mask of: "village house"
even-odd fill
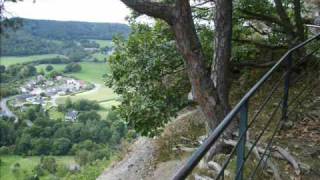
[[[81,168],[80,165],[76,164],[70,164],[69,167],[69,171],[73,172],[80,171]]]
[[[100,49],[98,48],[84,48],[85,51],[94,52],[94,51],[98,51]]]
[[[71,110],[67,112],[65,116],[65,120],[68,121],[75,122],[77,118],[78,114],[78,111],[74,110]]]
[[[17,96],[14,102],[13,107],[22,109],[21,108],[28,104],[38,104],[42,106],[45,106],[52,101],[49,100],[54,96],[58,95],[62,96],[70,93],[74,93],[79,91],[87,86],[85,81],[78,80],[67,77],[61,76],[56,76],[54,80],[46,79],[45,76],[40,75],[35,78],[37,80],[31,80],[25,84],[20,87],[21,92],[22,94]],[[76,119],[78,112],[71,112],[66,115],[66,119],[72,121]]]
[[[36,78],[37,83],[38,82],[41,82],[45,80],[45,77],[42,75],[38,75]]]
[[[22,108],[26,103],[26,99],[32,96],[28,94],[23,94],[18,96],[17,96],[15,100],[13,102],[13,107],[22,109]]]
[[[40,96],[33,96],[28,98],[25,100],[31,103],[36,105],[40,105],[45,106],[47,102],[46,100],[45,102],[45,98]]]
[[[22,93],[27,93],[28,91],[29,90],[25,87],[21,87],[20,89]]]
[[[63,79],[63,76],[57,76],[56,75],[55,80],[57,80],[59,81]]]
[[[44,92],[44,90],[40,88],[35,88],[29,93],[32,95],[39,95]]]

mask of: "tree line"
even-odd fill
[[[68,122],[61,119],[52,119],[48,113],[39,105],[30,106],[22,112],[17,112],[20,120],[18,124],[14,124],[10,118],[2,117],[0,120],[1,139],[0,137],[0,154],[38,155],[75,155],[83,153],[89,153],[92,157],[92,161],[96,159],[109,158],[110,154],[113,150],[117,149],[117,145],[121,142],[121,139],[126,137],[128,131],[125,123],[122,121],[117,112],[111,110],[108,114],[107,117],[103,118],[97,113],[96,108],[98,104],[94,102],[85,100],[73,103],[67,103],[68,106],[83,110],[79,114],[76,122]],[[25,122],[30,120],[32,123],[32,127]]]

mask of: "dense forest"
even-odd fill
[[[17,22],[19,22],[19,28],[15,30],[11,29],[7,29],[3,32],[6,36],[1,38],[1,55],[5,56],[14,55],[29,55],[36,54],[57,53],[66,54],[62,51],[65,51],[66,47],[70,47],[70,42],[82,40],[87,39],[92,39],[111,40],[113,36],[118,35],[122,36],[127,37],[130,31],[130,29],[127,25],[114,23],[100,23],[78,22],[67,22],[47,20],[16,19]]]
[[[34,36],[48,39],[59,40],[83,39],[100,39],[111,40],[114,35],[119,34],[127,35],[130,31],[128,26],[123,24],[111,23],[101,23],[79,22],[67,22],[47,20],[40,20],[22,19],[23,23],[23,27],[19,30],[25,31],[25,32]]]

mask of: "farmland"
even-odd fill
[[[23,56],[4,56],[0,57],[0,64],[6,66],[12,65],[14,64],[30,62],[39,61],[37,60],[52,58],[58,56],[62,56],[58,54],[43,54],[45,55],[41,55]]]
[[[95,43],[99,44],[100,47],[104,47],[109,46],[109,47],[113,45],[113,42],[110,40],[96,40],[92,39],[92,41],[97,42]]]
[[[17,175],[14,175],[11,170],[13,165],[18,163],[19,164],[20,164],[21,169],[21,173],[25,171],[27,174],[31,173],[35,166],[39,164],[41,156],[35,156],[25,157],[13,155],[10,155],[6,156],[1,156],[1,158],[0,179],[11,180],[15,180]],[[58,164],[66,165],[67,166],[75,163],[73,156],[54,156],[54,157],[57,161]],[[20,175],[23,176],[23,174]]]

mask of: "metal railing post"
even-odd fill
[[[246,132],[248,125],[248,101],[246,101],[241,107],[240,112],[240,116],[239,133],[239,137],[242,138],[238,140],[240,141],[237,150],[237,162],[236,175],[239,171],[239,174],[236,179],[237,180],[242,180],[243,178],[243,169],[244,169],[242,165],[244,163],[245,153],[246,135],[247,134]]]
[[[287,120],[288,102],[289,94],[290,82],[290,78],[292,62],[292,53],[291,53],[287,56],[286,61],[286,69],[287,73],[285,78],[284,87],[283,103],[282,106],[282,119],[283,123]]]

